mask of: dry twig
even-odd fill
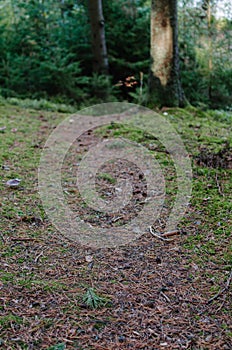
[[[34,262],[37,263],[40,258],[40,257],[44,255],[44,251],[41,251],[35,258]]]
[[[180,234],[180,231],[176,230],[172,230],[174,231],[169,231],[162,234],[162,236],[167,237],[175,236]]]
[[[161,234],[153,231],[152,226],[150,226],[149,229],[150,232],[153,236],[158,238],[164,241],[168,241],[170,242],[174,240],[172,239],[165,238],[167,237],[174,236],[174,235],[178,235],[180,233],[176,230],[177,231],[171,231]]]
[[[165,299],[165,300],[169,302],[170,304],[170,299],[166,296],[168,295],[165,295],[161,290],[160,295],[162,295]]]

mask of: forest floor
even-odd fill
[[[38,192],[38,167],[43,146],[52,130],[65,118],[72,114],[35,109],[36,105],[25,107],[3,101],[0,105],[1,176],[0,223],[1,268],[0,277],[0,345],[3,349],[86,349],[108,350],[119,349],[216,349],[231,349],[232,339],[231,294],[231,251],[232,135],[231,131],[232,113],[221,111],[203,111],[193,108],[160,110],[178,131],[192,159],[193,177],[193,192],[187,212],[179,225],[180,234],[172,237],[170,241],[162,241],[148,230],[139,238],[126,246],[96,249],[82,246],[62,236],[50,222],[45,214]],[[132,130],[113,125],[85,134],[77,140],[63,167],[63,181],[67,203],[85,220],[98,227],[108,227],[122,225],[136,213],[133,205],[117,217],[102,216],[87,207],[77,192],[74,181],[77,161],[88,151],[89,147],[103,138],[122,135],[147,147],[156,154],[162,167],[167,166],[168,199],[166,203],[171,202],[175,194],[172,184],[173,172],[167,161],[167,153],[154,139]],[[98,175],[97,180],[99,191],[112,197],[116,178],[123,164],[117,164],[109,169],[106,164]],[[137,169],[131,169],[136,189],[133,199],[139,202],[144,191],[144,182],[139,180]],[[7,180],[21,178],[20,185],[13,187],[7,186]],[[160,226],[165,218],[165,211],[160,217]]]

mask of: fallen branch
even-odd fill
[[[168,237],[178,235],[180,234],[180,231],[176,230],[172,231],[169,231],[162,234],[163,237]]]
[[[170,242],[174,240],[172,239],[164,238],[167,237],[167,232],[165,237],[164,235],[166,234],[163,234],[157,233],[153,231],[152,226],[151,227],[150,225],[149,230],[152,235],[153,236],[158,238],[164,241],[168,241]]]

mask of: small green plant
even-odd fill
[[[106,173],[99,173],[98,175],[98,179],[106,180],[107,181],[112,184],[116,184],[116,179],[111,176],[110,174]]]
[[[97,295],[93,288],[88,288],[84,296],[83,297],[83,301],[86,305],[88,308],[95,309],[99,308],[107,304],[108,300],[107,298]]]

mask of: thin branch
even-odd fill
[[[173,241],[173,239],[169,239],[161,236],[163,236],[163,235],[159,233],[154,232],[152,228],[152,225],[151,227],[150,225],[149,230],[152,235],[153,236],[159,238],[161,240],[165,241],[169,241],[169,242]]]
[[[178,235],[180,234],[180,231],[176,230],[172,230],[174,231],[169,231],[162,234],[163,237],[168,237]]]
[[[161,294],[165,299],[167,301],[170,303],[170,299],[166,296],[168,295],[166,295],[162,292],[160,292],[160,296]]]
[[[40,257],[44,255],[44,251],[42,251],[35,257],[34,262],[37,263],[40,258]]]

